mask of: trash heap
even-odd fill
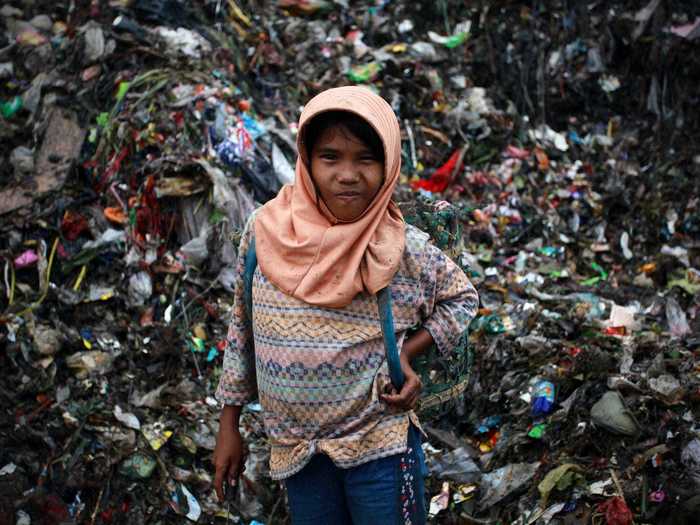
[[[230,503],[219,505],[212,490],[212,463],[219,409],[213,395],[221,370],[238,236],[248,214],[294,178],[296,122],[304,102],[325,87],[363,83],[386,98],[399,116],[403,137],[403,176],[396,197],[409,221],[421,227],[469,273],[480,291],[481,309],[470,330],[474,362],[465,399],[440,417],[426,420],[431,521],[435,523],[691,523],[700,506],[700,431],[697,424],[700,396],[700,149],[699,78],[700,6],[672,0],[513,4],[443,0],[434,3],[283,0],[276,2],[145,0],[56,3],[16,0],[0,7],[0,254],[3,270],[0,323],[0,523],[272,523],[287,521],[283,490],[267,476],[268,453],[257,404],[246,407],[241,424],[250,450],[243,484]]]

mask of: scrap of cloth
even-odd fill
[[[270,472],[273,479],[284,479],[300,471],[315,453],[326,453],[338,467],[348,468],[406,451],[409,422],[418,423],[415,413],[396,411],[378,398],[390,384],[376,298],[362,291],[343,309],[311,305],[284,293],[268,281],[258,267],[255,271],[252,290],[252,323],[248,322],[243,290],[244,260],[253,232],[254,214],[246,226],[240,243],[232,315],[228,331],[223,371],[216,395],[225,405],[245,405],[258,399],[263,409],[263,421],[271,446]],[[428,234],[407,224],[405,249],[400,265],[390,284],[393,303],[392,308],[399,349],[409,328],[421,326],[429,331],[442,354],[452,352],[479,307],[477,292],[463,271],[440,250],[429,242]]]

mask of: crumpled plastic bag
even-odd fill
[[[483,475],[480,489],[483,489],[483,495],[479,503],[480,507],[484,509],[491,507],[503,499],[526,485],[534,476],[541,463],[537,462],[534,463],[522,463],[510,464],[494,471]]]
[[[681,461],[686,467],[690,476],[693,480],[696,486],[700,487],[700,439],[697,438],[690,441],[683,450],[681,454]]]
[[[627,408],[621,395],[616,391],[607,391],[601,398],[591,409],[591,418],[596,425],[615,433],[632,436],[636,434],[639,430],[639,425],[634,416]]]
[[[444,454],[440,457],[432,458],[429,463],[429,471],[439,479],[448,479],[457,483],[473,483],[477,481],[481,478],[482,474],[480,469],[470,456],[466,449],[460,447]]]

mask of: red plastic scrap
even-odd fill
[[[597,508],[598,512],[604,514],[607,525],[631,525],[633,522],[633,516],[631,511],[622,498],[618,497],[613,497],[602,503]]]
[[[144,185],[140,200],[140,205],[136,212],[136,222],[134,226],[134,232],[135,236],[139,241],[143,241],[148,234],[155,238],[163,238],[163,230],[161,220],[160,208],[155,191],[155,179],[151,174],[147,179]]]
[[[510,144],[506,149],[505,154],[506,157],[519,159],[523,160],[527,159],[530,155],[530,151],[526,149],[519,148]]]
[[[67,507],[63,501],[57,495],[50,494],[45,499],[42,504],[41,515],[43,519],[42,523],[51,524],[57,524],[65,522],[71,518]]]
[[[423,189],[435,193],[439,193],[446,190],[453,178],[461,169],[463,165],[463,156],[461,148],[454,151],[448,160],[433,173],[430,178],[426,180],[422,179],[412,183],[413,189]]]
[[[96,190],[101,191],[121,169],[121,164],[127,156],[129,152],[128,148],[126,146],[121,149],[119,153],[115,153],[109,161],[109,163],[103,174],[100,178],[96,185]]]
[[[76,212],[68,210],[64,214],[61,226],[61,231],[63,235],[67,240],[72,241],[76,240],[81,234],[89,229],[88,221],[85,217]]]

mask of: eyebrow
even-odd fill
[[[339,153],[340,150],[338,149],[327,147],[322,147],[317,150],[318,155],[319,154],[328,153]]]
[[[331,153],[332,154],[337,154],[341,153],[339,148],[324,147],[320,147],[316,152],[318,155]],[[375,158],[377,157],[371,150],[371,149],[367,147],[363,147],[360,151],[357,152],[358,155],[364,155],[368,154]]]

